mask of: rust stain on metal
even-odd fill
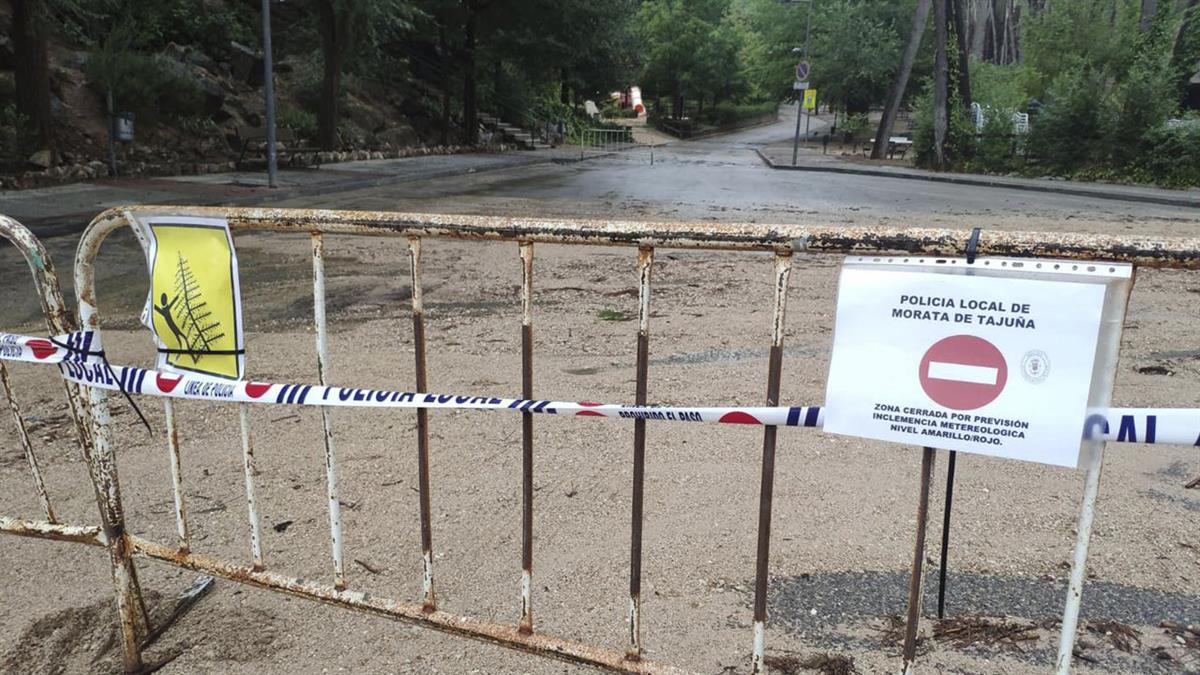
[[[228,217],[232,228],[390,236],[445,237],[472,239],[657,247],[759,250],[768,251],[783,248],[814,253],[902,253],[947,256],[960,255],[970,236],[970,222],[961,229],[893,226],[882,227],[808,226],[785,224],[653,222],[594,219],[539,218],[273,208],[238,208],[171,206],[137,206],[110,210],[98,216],[91,227],[121,220],[125,212]],[[1035,232],[1003,232],[985,231],[978,242],[978,254],[1017,257],[1052,257],[1086,260],[1109,260],[1155,267],[1200,270],[1200,237],[1161,237]]]
[[[89,526],[69,525],[22,520],[4,516],[0,516],[0,532],[13,535],[87,544],[102,547],[107,543],[102,528],[98,526]]]
[[[522,550],[521,613],[519,621],[519,631],[523,634],[531,634],[534,629],[532,602],[534,496],[533,453],[533,414],[527,411],[522,413]],[[533,328],[532,324],[533,302],[533,279],[534,245],[529,242],[520,242],[519,248],[522,265],[522,320],[521,325],[522,397],[527,400],[533,400]]]
[[[970,238],[970,223],[959,229],[917,227],[864,227],[650,222],[591,219],[533,218],[269,208],[220,208],[139,206],[108,210],[95,218],[80,238],[74,269],[81,326],[100,329],[95,289],[95,258],[104,239],[139,215],[227,217],[233,230],[270,230],[311,234],[313,246],[315,315],[319,376],[324,385],[329,364],[325,344],[323,234],[407,237],[412,264],[414,340],[418,391],[427,390],[426,347],[420,267],[422,237],[519,242],[523,261],[522,312],[522,392],[532,399],[532,247],[537,242],[637,247],[640,279],[636,403],[647,402],[650,279],[655,247],[774,252],[775,256],[775,304],[768,378],[768,405],[778,405],[787,286],[792,254],[906,254],[915,257],[957,256]],[[130,673],[142,667],[137,637],[148,629],[132,553],[245,583],[402,620],[535,653],[624,672],[671,672],[668,668],[641,659],[640,615],[642,515],[645,441],[644,419],[635,421],[630,584],[629,641],[623,653],[532,633],[532,424],[523,419],[522,617],[517,626],[481,622],[438,611],[433,587],[427,410],[418,410],[418,447],[423,565],[423,599],[415,606],[345,590],[335,452],[328,412],[323,409],[328,492],[335,572],[332,588],[263,571],[259,554],[253,566],[236,565],[187,551],[186,506],[178,499],[179,549],[134,537],[126,532],[105,393],[63,382],[101,516],[101,527],[59,525],[0,518],[0,532],[107,546],[121,622],[124,666]],[[1154,237],[1092,234],[987,231],[976,246],[980,256],[1047,257],[1085,261],[1107,260],[1174,269],[1200,269],[1200,237]],[[51,334],[73,331],[75,322],[62,299],[53,265],[36,238],[12,219],[0,216],[0,234],[20,248],[33,274]],[[754,669],[761,667],[775,446],[775,427],[765,428],[756,577]],[[254,518],[252,485],[248,483],[248,494]],[[174,466],[177,493],[183,489]]]
[[[642,647],[640,630],[641,624],[641,593],[645,460],[646,425],[644,419],[638,418],[634,422],[633,477],[631,503],[631,528],[628,636],[626,655],[627,660],[637,660],[641,658]],[[654,248],[641,246],[638,250],[639,296],[639,326],[637,336],[635,405],[645,405],[647,401],[649,324],[652,273],[654,254]]]
[[[756,554],[755,591],[753,617],[754,638],[752,652],[751,673],[761,672],[763,666],[767,609],[767,594],[769,578],[769,555],[777,434],[777,426],[765,426],[764,431],[761,470]],[[767,393],[766,398],[768,407],[778,405],[781,380],[786,304],[792,259],[790,251],[774,255],[774,285],[772,323],[772,342],[769,354]]]
[[[343,553],[343,536],[341,520],[336,445],[334,440],[330,408],[322,406],[321,411],[325,454],[326,490],[331,539],[331,548],[334,567],[335,588],[343,590],[346,586]],[[314,316],[318,373],[318,384],[327,385],[329,365],[327,329],[324,260],[324,238],[321,232],[314,230],[311,234],[313,269]],[[243,429],[249,424],[243,415]]]
[[[679,673],[676,669],[649,661],[628,662],[620,652],[539,634],[522,634],[516,626],[484,622],[439,611],[426,611],[421,605],[407,604],[357,591],[340,590],[291,577],[232,564],[210,557],[193,553],[183,554],[174,549],[130,535],[129,539],[134,550],[139,554],[184,568],[234,581],[424,626],[445,632],[577,663],[595,666],[618,672],[653,674]]]
[[[418,467],[418,480],[420,531],[422,551],[422,607],[424,612],[434,612],[438,606],[434,584],[431,519],[431,494],[429,464],[429,432],[428,409],[417,409]],[[412,295],[412,317],[414,333],[414,349],[416,388],[418,392],[427,392],[426,345],[421,267],[421,240],[417,237],[409,237],[409,249]]]
[[[164,416],[170,464],[177,531],[180,550],[186,552],[190,550],[190,535],[185,494],[184,494],[178,433],[174,412],[174,404],[171,398],[164,398]]]

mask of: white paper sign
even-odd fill
[[[1047,271],[1032,272],[1035,264],[1018,262],[1021,272],[1000,271],[1000,261],[976,262],[978,273],[964,274],[965,261],[945,261],[957,274],[919,264],[882,265],[846,263],[841,272],[832,358],[828,381],[824,427],[826,432],[1073,467],[1078,461],[1106,292],[1104,272],[1128,276],[1129,266],[1105,266],[1096,279],[1082,279],[1077,275],[1057,279]]]

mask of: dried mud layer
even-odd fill
[[[779,673],[879,673],[899,670],[898,618],[903,614],[915,521],[920,450],[796,429],[779,431],[773,520],[768,654]],[[650,422],[648,426],[642,630],[647,657],[704,674],[747,673],[762,429]],[[1051,669],[1082,486],[1082,472],[966,455],[959,456],[946,622],[925,622],[921,673],[1030,673]],[[1078,674],[1200,672],[1200,648],[1193,627],[1200,623],[1200,491],[1184,487],[1200,473],[1196,448],[1111,445],[1105,463],[1085,595]],[[163,673],[563,673],[582,668],[219,580],[210,592],[146,652]],[[626,636],[632,429],[625,421],[535,417],[536,474],[534,608],[539,631],[621,649]],[[773,270],[769,255],[659,250],[655,259],[648,399],[663,404],[760,404],[764,400]],[[521,420],[511,413],[435,412],[429,417],[436,586],[441,608],[472,617],[515,624],[519,614]],[[536,246],[535,395],[547,399],[632,402],[637,304],[634,249]],[[105,553],[80,545],[3,537],[0,542],[0,669],[16,673],[114,672],[119,654]],[[414,412],[337,409],[332,412],[340,471],[346,569],[350,588],[413,603],[421,585]],[[428,240],[424,249],[430,389],[440,392],[514,395],[520,391],[520,264],[516,245]],[[327,262],[332,384],[406,390],[414,381],[408,262],[402,240],[329,237]],[[266,568],[333,585],[319,409],[261,406],[251,409]],[[1200,354],[1195,341],[1200,274],[1143,269],[1129,309],[1115,400],[1128,407],[1200,405]],[[304,236],[239,235],[251,378],[279,382],[316,382],[309,245]],[[195,551],[240,562],[250,559],[237,413],[233,406],[178,403],[184,481]],[[839,258],[797,256],[792,276],[781,400],[788,404],[819,404],[824,390]],[[136,535],[171,544],[175,529],[161,404],[140,400],[155,432],[149,435],[123,401],[113,399],[119,470],[129,526]],[[53,370],[12,367],[51,497],[67,522],[94,523],[95,508]],[[117,237],[102,251],[100,295],[110,359],[149,366],[151,342],[135,320],[145,293],[142,260],[129,237]],[[37,518],[38,507],[10,417],[0,420],[0,514]],[[14,251],[0,249],[0,312],[5,330],[39,331],[26,273]],[[153,615],[160,616],[195,574],[145,560],[139,569]],[[1128,222],[1101,220],[1058,229],[1123,232]],[[927,569],[935,568],[941,518],[931,517]],[[71,242],[54,240],[51,251],[62,269],[69,269]],[[939,456],[932,501],[939,516],[945,455]],[[936,569],[931,570],[924,607],[933,613]]]

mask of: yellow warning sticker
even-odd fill
[[[142,317],[143,323],[152,329],[159,347],[158,369],[190,372],[234,380],[242,378],[244,360],[240,290],[236,255],[227,221],[222,219],[176,217],[153,217],[140,219],[146,245],[151,278],[149,297]]]
[[[815,110],[817,101],[817,89],[808,89],[804,91],[803,105],[803,109],[812,111]]]

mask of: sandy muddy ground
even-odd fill
[[[820,654],[846,654],[861,673],[894,672],[900,664],[890,615],[904,611],[917,497],[919,450],[787,428],[779,433],[768,650],[782,673]],[[648,427],[643,635],[648,657],[707,674],[748,672],[761,429],[652,424]],[[948,609],[952,615],[982,614],[1032,626],[1012,639],[960,646],[949,635],[925,641],[920,673],[1019,673],[1047,671],[1057,643],[1051,620],[1061,612],[1083,474],[1044,466],[962,456],[958,465]],[[1200,623],[1200,491],[1183,488],[1200,470],[1196,448],[1113,445],[1105,465],[1083,611],[1088,620],[1114,620],[1140,631],[1128,654],[1103,627],[1087,634],[1078,673],[1180,673],[1200,670],[1200,646],[1180,644],[1159,622]],[[150,660],[173,657],[163,673],[443,672],[558,673],[585,669],[220,581],[214,591],[148,652]],[[536,533],[534,606],[540,631],[621,649],[625,635],[632,427],[624,421],[536,418]],[[770,330],[771,256],[660,250],[654,272],[649,398],[654,404],[762,404]],[[520,418],[514,415],[462,412],[430,416],[436,585],[442,608],[479,618],[516,622],[520,574]],[[535,322],[537,398],[629,402],[633,397],[636,322],[600,318],[636,315],[635,250],[537,245]],[[9,672],[112,672],[117,663],[105,553],[72,544],[0,538],[0,667]],[[420,593],[415,424],[412,412],[335,410],[349,587],[414,602]],[[424,266],[431,390],[512,395],[519,392],[520,265],[516,245],[428,241]],[[328,241],[331,381],[350,386],[405,389],[414,383],[407,258],[402,241],[332,237]],[[319,410],[265,406],[252,409],[266,564],[271,570],[332,583]],[[1200,401],[1200,353],[1195,342],[1200,274],[1146,270],[1140,272],[1127,323],[1115,401],[1128,406],[1196,406]],[[315,382],[309,247],[303,236],[239,235],[251,378],[287,382]],[[195,551],[249,561],[236,408],[186,402],[177,406]],[[470,212],[630,215],[621,197],[523,197],[501,183],[527,181],[543,167],[337,197],[307,199],[303,203]],[[824,394],[838,258],[798,256],[792,278],[781,400],[788,404],[819,404]],[[170,543],[175,534],[161,408],[145,400],[156,435],[149,436],[123,402],[115,402],[121,478],[130,528],[138,535]],[[51,370],[14,367],[51,495],[67,521],[94,522],[94,508]],[[151,345],[135,319],[145,293],[140,256],[128,237],[113,240],[103,251],[100,299],[110,356],[117,362],[150,365]],[[937,210],[906,218],[970,227],[1179,234],[1195,225],[1173,216],[1135,218],[1124,213],[962,214]],[[8,415],[0,423],[0,513],[36,518],[38,508]],[[12,250],[0,250],[0,313],[6,330],[40,331],[23,268]],[[728,220],[865,222],[882,216],[733,205],[719,215]],[[161,564],[141,563],[143,585],[167,602],[196,576]],[[687,217],[705,204],[637,203],[635,216]],[[71,240],[49,242],[60,268],[70,268]],[[935,562],[941,517],[934,517],[927,554]],[[944,481],[944,454],[934,482]]]

